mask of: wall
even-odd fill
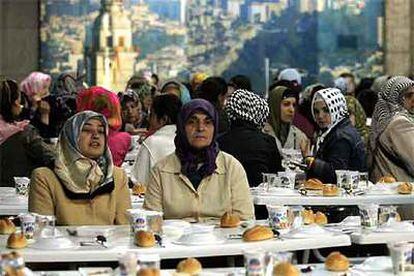
[[[38,66],[39,52],[39,33],[38,29],[39,15],[39,9],[38,0],[0,0],[0,73],[9,77],[20,80],[26,76],[32,71],[37,70]]]

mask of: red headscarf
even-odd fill
[[[76,99],[77,112],[88,110],[94,111],[102,114],[108,119],[109,127],[113,130],[117,130],[121,127],[122,123],[121,114],[121,107],[119,99],[116,94],[101,87],[95,86],[84,90],[79,93]]]

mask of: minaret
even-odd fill
[[[138,54],[134,49],[132,42],[132,34],[131,21],[128,14],[124,9],[122,0],[101,0],[101,7],[100,12],[94,23],[92,31],[93,35],[91,54],[91,80],[94,85],[103,86],[116,92],[123,91],[129,78],[134,74],[134,66]]]

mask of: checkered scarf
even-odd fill
[[[241,120],[242,121],[246,121],[255,125],[259,129],[263,128],[264,125],[268,118],[269,114],[269,108],[266,100],[255,94],[246,90],[239,89],[232,93],[228,99],[226,103],[225,110],[229,117],[231,121]]]
[[[370,138],[370,142],[371,146],[375,147],[377,140],[382,133],[386,128],[392,119],[397,115],[401,115],[405,116],[411,120],[414,121],[413,115],[409,114],[404,107],[403,99],[404,93],[409,88],[414,86],[414,81],[406,77],[402,76],[397,76],[388,80],[385,85],[383,85],[379,93],[379,98],[374,111],[372,118],[372,134]]]
[[[327,128],[322,130],[318,133],[316,147],[317,152],[327,135],[331,132],[331,130],[345,118],[348,116],[348,112],[346,100],[344,96],[338,88],[327,88],[317,91],[315,94],[312,101],[312,107],[311,111],[314,119],[316,122],[316,116],[315,116],[313,107],[316,101],[323,100],[328,108],[331,120],[331,124]]]

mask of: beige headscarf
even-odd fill
[[[78,142],[79,136],[85,123],[92,119],[100,120],[104,124],[106,136],[108,135],[108,123],[104,116],[98,113],[91,111],[83,111],[72,116],[65,124],[61,131],[57,147],[57,158],[55,161],[55,166],[54,171],[64,186],[64,188],[74,194],[88,198],[92,198],[103,191],[112,191],[113,187],[113,163],[111,154],[107,144],[107,138],[104,152],[102,156],[96,160],[85,157],[80,151]],[[112,185],[112,189],[108,188]]]

